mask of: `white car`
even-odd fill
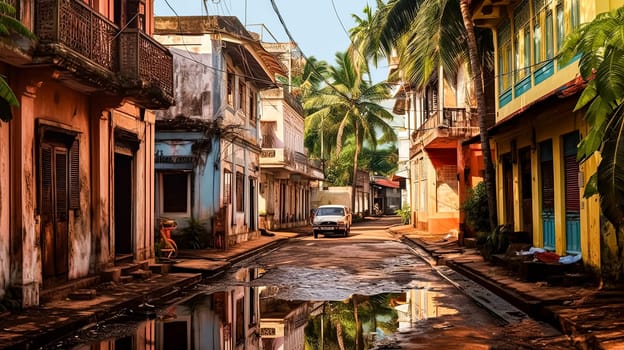
[[[324,234],[333,233],[340,234],[346,238],[349,234],[352,222],[352,217],[350,209],[343,205],[321,205],[315,212],[313,222],[312,222],[314,238],[318,238],[318,234]]]

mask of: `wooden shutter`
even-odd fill
[[[552,141],[550,140],[540,143],[540,153],[542,184],[542,205],[543,209],[554,209],[554,184],[552,148]]]
[[[41,189],[40,192],[39,205],[40,213],[44,222],[51,219],[53,212],[53,203],[52,188],[53,190],[52,181],[52,149],[48,147],[42,147],[40,155],[40,185]]]
[[[566,194],[565,198],[566,210],[568,212],[580,212],[580,191],[578,181],[579,169],[579,165],[576,158],[577,152],[577,147],[580,137],[577,131],[564,136],[564,159],[565,181],[565,186]]]
[[[56,205],[57,217],[64,219],[66,216],[68,208],[67,192],[68,188],[67,179],[67,152],[63,150],[57,149],[55,153],[55,172],[56,178],[55,185]]]
[[[79,151],[79,141],[75,139],[70,150],[69,179],[69,209],[75,210],[80,209],[80,193],[79,158],[80,158]]]

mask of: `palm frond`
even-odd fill
[[[600,201],[602,211],[605,216],[611,223],[618,224],[622,223],[624,216],[624,177],[620,176],[624,173],[624,105],[617,109],[614,115],[614,120],[613,127],[607,129],[605,136],[603,149],[601,153],[602,157],[598,169],[597,187],[600,194],[601,194]]]

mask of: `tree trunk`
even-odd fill
[[[353,213],[355,212],[356,194],[357,182],[357,178],[358,162],[361,145],[359,138],[359,123],[355,122],[355,142],[356,146],[354,154],[353,173],[352,177],[351,200],[351,212]]]
[[[358,304],[356,295],[355,294],[352,298],[353,308],[354,312],[355,330],[356,331],[355,338],[355,350],[363,350],[364,348],[363,333],[363,329],[361,321],[359,319]]]
[[[335,321],[336,330],[337,342],[339,346],[340,350],[345,350],[342,325],[339,319]]]
[[[490,146],[486,120],[486,104],[483,86],[481,61],[479,59],[473,21],[469,9],[469,0],[460,0],[460,7],[467,36],[471,70],[477,102],[477,114],[479,123],[480,139],[485,170],[485,182],[487,194],[490,228],[492,231],[497,225],[497,214],[495,178],[495,171],[492,163]]]

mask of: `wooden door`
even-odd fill
[[[43,143],[40,148],[39,171],[41,230],[42,270],[44,283],[49,283],[53,279],[66,280],[68,271],[68,222],[69,200],[68,196],[69,174],[68,162],[69,156],[68,148],[64,145]]]

